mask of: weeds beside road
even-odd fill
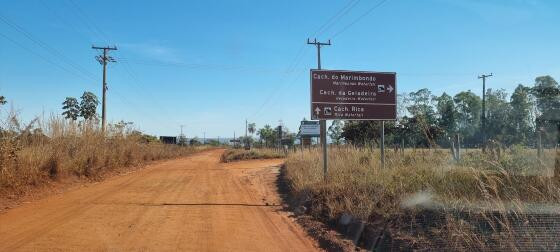
[[[94,179],[107,172],[127,167],[140,165],[151,161],[179,157],[199,151],[201,147],[196,148],[167,145],[151,141],[144,135],[123,128],[111,127],[104,133],[93,123],[78,123],[54,117],[41,125],[35,127],[31,124],[25,128],[21,126],[14,116],[6,123],[7,127],[0,131],[0,198],[10,194],[10,199],[22,194],[28,189],[63,178],[73,177]]]
[[[405,240],[408,245],[416,243],[417,248],[438,247],[437,242],[444,242],[456,249],[468,249],[484,250],[498,245],[507,250],[518,250],[520,239],[531,240],[528,234],[519,234],[513,227],[519,223],[508,222],[507,216],[514,215],[519,217],[522,223],[530,223],[526,214],[527,205],[543,205],[560,203],[560,184],[554,174],[554,158],[556,154],[554,150],[548,150],[541,160],[537,159],[535,151],[518,147],[507,150],[498,157],[475,150],[468,150],[459,163],[453,161],[448,150],[439,149],[398,152],[388,151],[386,169],[380,169],[379,152],[375,149],[341,147],[331,149],[329,153],[329,175],[325,181],[323,177],[322,156],[318,150],[307,150],[290,154],[286,162],[285,175],[294,196],[302,205],[306,206],[308,214],[327,223],[336,223],[342,214],[349,214],[369,223],[377,223],[377,226],[388,225],[388,229],[393,229],[393,239]],[[462,213],[480,211],[495,233],[481,233],[476,225],[460,218],[443,217],[443,224],[433,228],[428,232],[403,232],[402,229],[410,231],[416,216],[421,214],[423,208],[416,207],[427,203],[432,208],[438,208],[444,213],[448,210],[458,210]],[[426,218],[424,224],[429,226],[437,221]],[[549,249],[555,244],[543,245]],[[500,217],[493,216],[497,213]],[[489,212],[493,214],[483,215]]]
[[[254,148],[250,150],[236,149],[229,149],[224,152],[221,157],[221,161],[225,163],[229,162],[245,160],[258,159],[286,158],[286,156],[283,151],[279,151],[275,149],[263,148]]]

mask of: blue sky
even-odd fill
[[[531,86],[535,77],[546,74],[560,80],[560,1],[516,0],[477,0],[467,1],[449,0],[273,1],[108,1],[62,0],[14,1],[0,0],[0,91],[26,121],[36,116],[61,113],[61,102],[68,96],[78,97],[86,90],[101,94],[101,67],[94,58],[97,52],[90,45],[115,45],[120,49],[110,54],[119,61],[108,67],[108,120],[113,121],[132,121],[140,130],[157,135],[177,135],[182,123],[187,136],[227,137],[244,132],[245,118],[261,127],[265,124],[277,125],[280,119],[290,130],[296,130],[302,117],[309,117],[309,69],[316,67],[315,48],[304,44],[307,38],[331,39],[333,45],[322,50],[322,65],[324,69],[332,69],[397,72],[400,93],[427,87],[437,95],[443,92],[454,94],[465,89],[481,93],[481,82],[476,77],[482,73],[495,73],[487,82],[489,88],[503,88],[511,92],[519,82]]]

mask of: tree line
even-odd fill
[[[385,122],[385,133],[386,143],[421,147],[448,146],[455,134],[459,134],[464,145],[475,147],[483,144],[483,133],[485,139],[496,141],[507,146],[518,144],[523,145],[534,145],[539,131],[542,135],[543,143],[549,145],[558,145],[560,124],[560,87],[557,81],[550,76],[541,76],[536,78],[532,87],[519,84],[510,96],[504,89],[486,89],[486,128],[482,128],[482,98],[470,90],[460,92],[453,96],[446,93],[436,97],[429,89],[424,88],[414,92],[399,94],[398,99],[398,117],[395,122]],[[334,121],[329,130],[329,134],[334,143],[345,142],[357,145],[379,144],[381,123],[374,121]]]

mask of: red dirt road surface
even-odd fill
[[[218,162],[222,150],[213,150],[188,157],[155,164],[138,171],[84,187],[21,206],[0,215],[0,251],[82,251],[86,250],[105,251],[263,251],[314,251],[318,249],[315,242],[283,212],[275,184],[280,160],[247,161],[225,164]]]

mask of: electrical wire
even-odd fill
[[[69,27],[85,41],[86,41],[90,44],[92,44],[92,42],[94,42],[87,38],[85,34],[84,34],[75,26],[76,24],[72,22],[70,22],[61,15],[53,8],[46,2],[44,0],[40,0],[41,4],[45,7],[45,9],[49,10],[49,12],[53,14],[53,16]]]
[[[337,22],[359,3],[359,0],[352,0],[340,9],[336,14],[332,16],[315,31],[312,36],[319,35],[325,32]],[[248,117],[254,120],[258,118],[263,110],[269,103],[276,93],[284,87],[286,75],[281,78],[280,84],[274,89],[271,92],[263,102],[252,115]],[[286,73],[292,72],[298,67],[301,62],[303,58],[303,54],[306,44],[302,43],[302,44],[295,56],[294,60],[292,60],[286,71]],[[290,84],[291,85],[300,77],[296,77]]]
[[[354,20],[337,32],[332,36],[330,37],[335,38],[344,32],[349,28],[366,16],[368,15],[375,10],[383,5],[387,0],[381,0],[378,4],[369,9],[364,13]]]
[[[4,16],[0,14],[0,20],[9,26],[16,31],[24,35],[28,39],[54,56],[58,58],[63,58],[61,61],[67,64],[83,74],[94,80],[96,79],[94,75],[90,72],[54,48],[43,41],[37,38],[17,24],[15,22],[11,21]]]
[[[38,53],[33,50],[14,40],[4,34],[0,33],[0,36],[28,52],[40,58],[46,62],[64,71],[77,77],[85,79],[90,79],[86,76],[82,75],[70,70],[63,66],[57,63]]]
[[[99,29],[94,22],[90,22],[91,19],[83,9],[79,7],[79,6],[75,1],[71,0],[67,0],[73,8],[77,10],[77,13],[82,17],[79,17],[81,20],[86,26],[93,34],[96,34],[95,37],[101,37],[105,39],[105,43],[107,43],[111,40],[109,40],[109,36],[102,31],[104,30]]]
[[[316,36],[315,35],[319,36],[326,32],[327,31],[332,27],[353,9],[360,1],[361,0],[354,0],[356,1],[351,1],[345,6],[341,9],[333,16],[326,22],[321,27],[312,37]]]

